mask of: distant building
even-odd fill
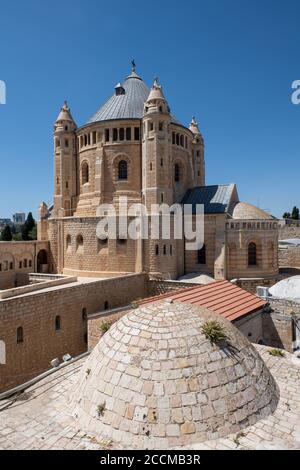
[[[0,229],[2,230],[5,226],[10,225],[8,226],[12,226],[12,221],[9,219],[5,218],[1,218],[0,221]]]
[[[16,225],[21,225],[25,223],[25,218],[26,216],[24,212],[21,212],[13,214],[13,223]]]

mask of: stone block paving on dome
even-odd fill
[[[79,430],[69,410],[69,395],[78,379],[79,373],[86,360],[82,359],[54,373],[42,381],[30,388],[14,402],[10,399],[0,402],[0,450],[17,449],[79,449],[89,449],[93,450],[122,448],[113,443]],[[274,414],[243,430],[243,435],[233,434],[224,438],[185,446],[185,449],[250,449],[300,449],[300,361],[287,353],[285,358],[275,357],[270,356],[266,347],[256,346],[265,361],[274,377],[280,389],[280,401]]]

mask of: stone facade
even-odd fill
[[[50,287],[43,289],[41,284],[41,290],[0,300],[0,341],[5,342],[6,352],[6,364],[0,364],[0,391],[6,390],[23,383],[50,368],[50,361],[57,357],[61,360],[62,356],[68,353],[72,356],[76,356],[87,350],[87,318],[88,314],[123,304],[145,296],[145,287],[147,283],[144,274],[134,274],[126,276],[99,280],[79,281],[63,286]]]
[[[287,246],[283,247],[279,247],[278,254],[278,260],[279,266],[283,268],[288,267],[292,267],[299,268],[300,270],[300,247],[298,246]]]
[[[22,285],[27,282],[28,274],[32,272],[48,272],[48,265],[47,258],[49,250],[49,242],[37,241],[11,241],[9,242],[0,242],[0,289],[6,289],[17,286]]]
[[[198,251],[185,250],[184,239],[176,240],[173,231],[167,241],[160,236],[156,239],[136,240],[108,239],[100,241],[96,234],[96,228],[103,215],[98,206],[111,203],[117,212],[120,198],[126,197],[129,205],[141,203],[148,209],[153,205],[181,203],[188,191],[194,188],[205,188],[205,172],[204,141],[194,117],[188,128],[178,122],[172,114],[161,87],[156,80],[150,91],[134,69],[124,83],[116,86],[114,94],[87,124],[77,129],[67,103],[63,106],[54,127],[54,207],[49,209],[44,203],[40,206],[39,240],[50,240],[49,264],[51,272],[84,275],[95,275],[105,273],[147,272],[152,276],[161,276],[169,280],[194,271],[207,273],[218,279],[229,279],[237,277],[263,277],[278,273],[277,256],[277,227],[274,219],[262,211],[252,206],[240,204],[235,186],[225,208],[223,203],[211,203],[218,208],[205,213],[205,238],[206,260],[200,259]],[[249,267],[248,248],[251,243],[256,245],[257,262]],[[207,203],[199,199],[197,203]]]
[[[263,318],[264,340],[264,344],[274,347],[284,349],[291,352],[300,347],[300,304],[294,301],[268,297],[270,307],[268,312],[264,313]]]

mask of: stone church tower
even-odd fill
[[[160,204],[165,203],[172,206],[173,200],[172,173],[172,165],[169,139],[170,125],[171,119],[169,106],[163,94],[161,86],[155,80],[147,100],[144,107],[143,126],[142,161],[143,183],[142,191],[143,201],[148,209],[153,204]]]
[[[77,127],[74,121],[67,103],[65,102],[54,125],[54,208],[53,215],[60,217],[73,215],[77,193],[77,164],[76,131]]]

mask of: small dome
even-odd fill
[[[158,83],[157,79],[155,79],[149,95],[147,100],[147,104],[150,101],[155,100],[159,100],[166,101],[166,100],[163,93],[162,88]]]
[[[67,103],[67,101],[65,101],[57,118],[56,122],[63,121],[67,121],[74,122],[73,118],[71,114],[70,109]]]
[[[274,218],[269,214],[261,209],[257,208],[257,207],[247,203],[242,202],[238,202],[235,206],[233,210],[232,217],[235,219],[265,219],[269,220]]]
[[[189,128],[193,134],[196,134],[201,135],[198,125],[198,124],[195,117],[193,116],[192,120],[190,124]]]
[[[272,286],[269,290],[270,294],[274,297],[282,299],[291,300],[295,301],[299,303],[300,301],[300,276],[299,275],[284,279]]]
[[[163,449],[217,438],[235,432],[265,417],[275,410],[278,400],[277,386],[265,364],[250,342],[229,322],[209,310],[185,303],[166,301],[145,305],[132,311],[117,321],[101,339],[84,365],[72,398],[73,413],[81,429],[120,443],[128,448]],[[203,324],[212,320],[220,322],[229,340],[223,345],[211,344],[202,331]]]

